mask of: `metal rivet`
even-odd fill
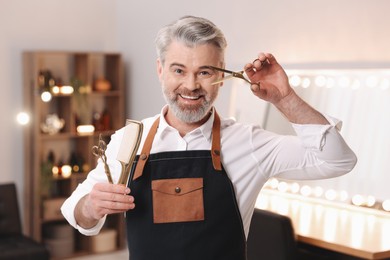
[[[220,151],[218,150],[213,150],[214,154],[218,156],[220,155]]]
[[[141,160],[146,160],[147,159],[147,155],[145,154],[141,154],[140,157]]]
[[[180,193],[181,192],[181,188],[180,187],[176,187],[175,190],[176,193]]]

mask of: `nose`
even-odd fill
[[[188,77],[185,82],[185,87],[191,91],[198,89],[201,87],[201,84],[198,82],[196,77],[192,75]]]

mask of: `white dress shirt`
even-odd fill
[[[259,192],[267,180],[272,177],[300,180],[329,178],[339,176],[351,171],[356,163],[356,157],[338,132],[342,122],[326,116],[330,125],[304,125],[292,124],[298,136],[290,136],[280,135],[264,130],[258,125],[238,123],[231,119],[221,119],[221,162],[234,186],[246,236],[248,235],[249,227],[254,206]],[[144,130],[140,147],[138,152],[139,154],[151,126],[157,117],[160,116],[160,124],[152,145],[151,154],[165,151],[211,150],[211,137],[214,113],[206,123],[182,137],[177,130],[168,125],[164,117],[167,107],[165,106],[159,115],[143,120]],[[71,196],[67,199],[61,208],[62,213],[70,224],[86,235],[96,235],[104,225],[105,217],[94,227],[90,229],[85,229],[77,225],[74,216],[74,209],[79,200],[90,191],[95,183],[107,181],[102,162],[99,158],[98,166],[90,172],[86,180],[78,186]],[[107,158],[114,182],[117,183],[121,170],[121,166],[116,158],[124,131],[123,127],[112,135],[106,151]]]

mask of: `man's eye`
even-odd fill
[[[178,68],[173,71],[177,74],[182,74],[183,72],[183,70],[179,68]]]
[[[209,77],[213,74],[211,72],[207,71],[201,71],[199,74],[203,77]]]

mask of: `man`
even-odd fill
[[[253,62],[246,64],[244,70],[252,83],[251,88],[254,95],[275,105],[294,126],[298,136],[282,136],[263,130],[260,126],[237,123],[229,119],[220,119],[213,104],[223,83],[218,83],[224,74],[211,67],[225,67],[224,54],[226,42],[222,32],[212,23],[206,19],[186,16],[160,30],[156,39],[157,53],[157,70],[167,104],[159,115],[143,120],[144,128],[143,138],[136,161],[135,175],[129,187],[106,183],[102,161],[63,205],[62,211],[67,220],[83,234],[92,235],[99,233],[107,214],[126,212],[128,244],[132,260],[150,259],[207,259],[246,260],[246,238],[256,199],[264,183],[271,177],[281,177],[291,179],[315,179],[336,177],[349,172],[356,163],[356,158],[336,129],[337,121],[316,111],[301,99],[290,86],[286,74],[273,55],[261,52]],[[119,178],[120,164],[115,160],[124,130],[120,129],[113,135],[106,151],[114,182]]]

